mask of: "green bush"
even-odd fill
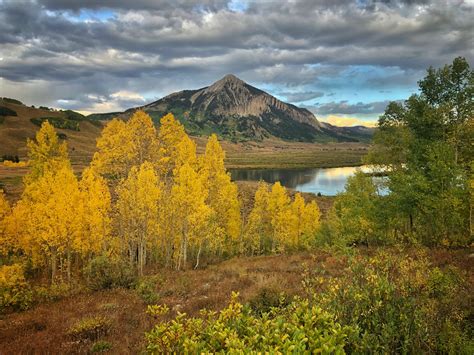
[[[10,155],[6,154],[8,155],[2,155],[2,158],[1,156],[0,161],[10,161],[16,163],[20,162],[18,155]]]
[[[288,301],[284,293],[280,292],[276,289],[271,287],[262,287],[254,297],[249,300],[249,304],[253,311],[260,315],[269,312],[272,308],[287,305]]]
[[[161,279],[157,275],[153,276],[147,276],[140,278],[136,285],[135,289],[139,296],[143,299],[145,303],[150,304],[154,304],[158,302],[160,298],[159,294],[158,294],[156,289],[157,285],[161,284]]]
[[[67,111],[63,111],[67,119],[75,121],[81,121],[85,119],[85,116],[77,112],[70,110],[65,110]]]
[[[13,265],[4,265],[0,267],[0,313],[3,313],[9,310],[27,310],[33,303],[33,293],[29,287],[25,279],[23,266],[19,264],[15,264]]]
[[[68,335],[72,338],[77,341],[81,341],[90,340],[94,341],[107,334],[110,330],[111,326],[111,322],[107,318],[99,316],[94,317],[90,317],[84,318],[74,324],[68,331]]]
[[[420,254],[415,257],[408,257],[402,253],[391,254],[379,251],[373,258],[357,256],[350,259],[349,264],[340,277],[328,278],[322,273],[306,284],[311,286],[308,291],[313,294],[314,302],[330,313],[334,314],[341,324],[358,329],[358,336],[348,345],[348,350],[359,353],[464,353],[469,346],[469,338],[466,328],[468,324],[469,312],[468,298],[461,274],[455,268],[444,271],[432,267],[424,255]]]
[[[17,115],[16,111],[13,110],[3,106],[0,106],[0,116],[17,116]]]
[[[34,293],[34,297],[35,301],[40,303],[45,302],[50,302],[59,300],[66,297],[70,296],[78,291],[80,289],[75,288],[69,284],[61,282],[63,283],[54,283],[51,285],[46,287],[44,286],[38,286],[33,289]]]
[[[98,341],[94,343],[91,348],[91,352],[95,353],[102,352],[106,352],[112,349],[112,345],[110,342],[104,341]]]
[[[327,353],[342,354],[347,341],[356,332],[350,327],[342,326],[335,321],[333,316],[319,307],[310,305],[308,301],[298,299],[286,307],[273,308],[268,313],[264,313],[260,316],[253,313],[249,307],[243,307],[237,300],[237,294],[234,293],[228,306],[218,313],[210,311],[201,311],[201,318],[189,318],[184,314],[180,314],[173,320],[157,324],[146,336],[148,342],[147,351],[151,353],[213,353],[217,352],[242,353],[255,352],[286,353]],[[169,308],[161,306],[149,306],[149,313],[159,316],[167,312]]]
[[[12,98],[3,97],[2,100],[6,102],[15,104],[19,105],[23,105],[24,104],[20,101]]]
[[[128,263],[120,259],[116,259],[105,256],[98,256],[91,260],[84,269],[84,275],[85,275],[88,287],[94,290],[106,289],[118,287],[130,288],[135,284],[136,278],[133,267]]]
[[[40,127],[44,121],[47,121],[56,128],[73,130],[74,131],[80,131],[79,122],[60,117],[43,117],[41,118],[31,118],[30,121],[34,124]]]

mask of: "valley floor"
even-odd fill
[[[157,275],[152,278],[159,299],[157,303],[168,305],[171,310],[168,318],[174,317],[178,311],[197,316],[201,308],[216,310],[222,309],[228,302],[232,291],[239,291],[241,303],[254,302],[262,299],[262,294],[273,295],[283,292],[288,295],[303,295],[302,280],[306,270],[324,270],[328,277],[337,277],[343,272],[348,260],[346,256],[320,250],[309,253],[301,253],[286,255],[236,258],[213,265],[209,265],[200,270],[177,271],[163,270],[148,270],[148,274]],[[115,289],[99,292],[83,292],[54,302],[40,305],[26,312],[9,314],[0,318],[0,354],[36,353],[85,353],[91,349],[92,341],[76,341],[68,335],[68,329],[80,320],[90,316],[103,316],[111,323],[110,331],[100,339],[111,344],[112,353],[138,353],[144,349],[145,343],[144,333],[149,330],[157,321],[145,312],[147,306],[135,290]],[[450,251],[441,249],[430,249],[427,253],[432,264],[439,267],[456,266],[466,274],[471,296],[474,293],[474,258],[469,250]],[[358,249],[362,255],[370,255],[381,249]],[[408,256],[416,250],[406,250],[402,252]],[[401,253],[395,249],[388,249],[388,253]]]

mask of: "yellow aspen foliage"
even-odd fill
[[[306,204],[302,218],[302,223],[303,227],[302,232],[302,238],[300,238],[299,244],[306,248],[308,248],[311,242],[314,238],[316,233],[320,228],[321,225],[320,220],[320,211],[316,201],[312,201],[308,204]]]
[[[292,239],[289,244],[293,248],[308,248],[310,243],[320,226],[320,211],[315,201],[306,204],[300,193],[297,193],[291,206],[293,217],[292,234]]]
[[[110,232],[111,218],[110,220],[111,198],[110,193],[107,185],[104,179],[90,168],[87,168],[83,171],[81,181],[79,182],[80,204],[77,208],[77,213],[80,218],[80,231],[74,242],[74,249],[84,256],[100,252],[107,246],[106,243]]]
[[[281,251],[291,238],[291,226],[292,216],[290,206],[290,199],[287,193],[286,188],[281,185],[280,182],[276,182],[273,186],[269,195],[268,209],[271,217],[272,235],[272,241],[271,250],[272,252]]]
[[[237,185],[231,181],[231,179],[225,168],[224,164],[225,154],[218,141],[217,136],[214,134],[209,137],[206,147],[205,153],[202,160],[202,166],[201,171],[203,175],[205,187],[208,191],[207,203],[212,208],[212,217],[215,227],[215,238],[219,238],[219,234],[223,234],[224,239],[218,244],[221,248],[230,247],[236,244],[241,232],[241,227],[240,202],[238,198],[238,192]]]
[[[47,121],[45,121],[36,135],[36,139],[32,140],[28,139],[27,144],[30,169],[30,173],[25,176],[25,182],[28,183],[40,178],[46,171],[55,171],[65,166],[69,166],[70,164],[68,159],[67,146],[66,142],[60,142],[60,141],[53,126]]]
[[[14,209],[19,209],[18,214],[24,216],[23,225],[24,231],[21,244],[24,251],[31,256],[33,261],[37,263],[50,265],[52,281],[56,279],[59,260],[63,266],[62,271],[66,268],[68,279],[71,279],[71,258],[74,251],[75,240],[80,232],[80,217],[77,211],[80,201],[78,182],[72,170],[68,165],[55,172],[47,172],[38,180],[27,185],[20,201]]]
[[[156,130],[153,124],[151,117],[143,111],[136,111],[127,122],[118,119],[114,119],[107,124],[97,142],[97,151],[94,155],[92,163],[94,170],[104,176],[115,178],[125,178],[132,167],[137,166],[147,161],[154,163],[158,160],[158,147],[156,137]]]
[[[249,215],[244,236],[244,245],[243,250],[246,251],[252,255],[262,253],[266,251],[266,244],[271,240],[272,234],[271,217],[268,206],[269,196],[268,186],[264,182],[260,182],[254,198],[254,205]]]
[[[169,208],[174,209],[175,227],[175,260],[177,269],[186,268],[188,260],[189,249],[192,248],[196,249],[196,268],[199,263],[199,259],[202,249],[207,241],[210,213],[210,209],[206,204],[207,192],[198,174],[190,165],[186,163],[177,170],[174,177],[174,183],[171,189],[171,196]]]
[[[179,169],[182,165],[186,164],[190,165],[194,169],[196,169],[197,165],[196,146],[195,142],[186,134],[185,134],[180,142],[177,144],[175,153],[173,173],[176,174],[177,169]]]
[[[131,135],[131,142],[133,147],[132,166],[138,166],[146,162],[150,162],[154,166],[158,160],[158,152],[157,131],[150,116],[142,110],[137,110],[132,116],[127,123],[127,128]]]
[[[303,216],[305,212],[305,208],[306,208],[304,199],[300,193],[296,193],[293,201],[291,205],[292,214],[293,214],[292,236],[290,243],[292,247],[296,247],[300,245],[302,236],[304,232],[304,225]]]
[[[11,213],[11,209],[2,189],[0,189],[0,255],[5,254],[10,250],[12,242],[8,233],[7,235],[7,228],[8,218]]]
[[[0,248],[0,254],[14,253],[23,249],[23,241],[27,240],[27,230],[26,226],[27,220],[27,212],[26,204],[20,201],[11,208],[11,213],[5,216],[3,222],[4,233]]]
[[[159,153],[159,162],[160,172],[163,176],[167,176],[174,170],[179,153],[178,152],[178,146],[187,135],[182,124],[174,118],[173,113],[169,113],[160,119],[160,127],[158,135]]]
[[[147,250],[150,245],[157,242],[156,240],[159,234],[159,203],[161,195],[162,187],[151,163],[145,162],[138,167],[136,166],[131,169],[127,179],[121,182],[117,190],[118,198],[116,205],[117,223],[117,227],[120,232],[123,239],[124,243],[128,248],[128,254],[132,263],[137,263],[138,273],[142,275],[147,256]]]
[[[94,155],[91,165],[95,171],[102,175],[117,178],[126,176],[127,172],[131,167],[130,162],[132,160],[133,152],[131,144],[131,135],[127,128],[126,122],[116,118],[112,119],[114,120],[109,121],[102,131],[101,135],[97,141],[97,151]]]

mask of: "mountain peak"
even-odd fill
[[[244,83],[244,81],[243,81],[236,76],[232,74],[227,74],[221,79],[217,82],[229,82],[240,83]]]
[[[246,84],[245,82],[234,75],[232,74],[227,74],[221,79],[217,81],[208,87],[206,91],[209,92],[216,92],[220,91],[226,87],[237,88],[245,86]]]

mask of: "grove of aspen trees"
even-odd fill
[[[136,111],[128,121],[114,119],[107,124],[97,142],[97,150],[89,166],[76,176],[68,157],[67,143],[59,139],[53,127],[47,122],[43,123],[35,139],[28,142],[30,172],[24,179],[24,191],[19,201],[10,207],[2,191],[0,195],[0,252],[5,261],[0,271],[4,278],[25,278],[27,269],[29,274],[41,275],[52,283],[60,281],[69,282],[80,276],[83,268],[96,257],[105,257],[132,265],[138,276],[143,275],[145,267],[152,265],[176,269],[197,268],[203,258],[223,258],[235,255],[255,255],[307,248],[319,227],[319,209],[315,202],[306,203],[299,193],[291,200],[285,188],[278,183],[270,187],[262,183],[255,194],[255,201],[247,222],[243,224],[237,184],[233,183],[224,165],[225,154],[215,134],[209,137],[204,154],[197,155],[195,142],[187,135],[182,125],[170,113],[162,118],[158,130],[144,111]]]

